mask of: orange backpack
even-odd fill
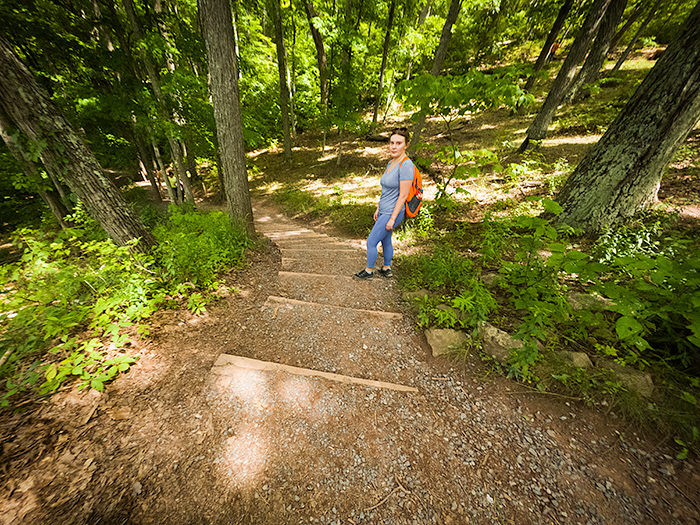
[[[418,213],[422,204],[423,194],[423,187],[422,178],[414,163],[414,174],[413,179],[405,205],[405,212],[406,218],[414,218]],[[404,157],[400,163],[399,170],[401,165],[409,157]]]

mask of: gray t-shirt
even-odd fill
[[[388,166],[380,180],[382,191],[378,208],[380,214],[391,214],[393,211],[400,194],[400,181],[412,180],[414,176],[414,165],[410,159],[406,158],[400,165],[388,172]]]

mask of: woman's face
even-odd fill
[[[395,158],[404,156],[407,146],[405,138],[401,135],[395,134],[391,135],[389,145],[390,152],[392,157]]]

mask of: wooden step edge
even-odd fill
[[[399,384],[360,378],[298,367],[237,356],[225,354],[221,354],[212,368],[212,372],[218,375],[227,375],[231,372],[233,368],[240,368],[264,371],[280,371],[296,375],[318,377],[334,381],[386,389],[403,392],[419,393],[417,388]]]
[[[388,319],[401,319],[403,318],[402,314],[395,312],[389,312],[378,310],[359,309],[328,304],[310,302],[288,298],[275,296],[268,296],[266,303],[263,305],[263,309],[269,305],[268,303],[288,304],[313,307],[330,308],[371,315]]]
[[[279,271],[277,276],[284,277],[300,277],[323,278],[341,279],[343,280],[350,281],[354,280],[349,276],[328,274],[310,273],[299,272],[285,271]]]

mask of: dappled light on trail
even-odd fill
[[[235,435],[227,439],[224,443],[221,460],[218,469],[221,476],[229,479],[232,484],[244,490],[252,488],[264,478],[266,461],[269,451],[269,440],[265,437],[257,424],[250,424],[241,429],[237,429]]]

